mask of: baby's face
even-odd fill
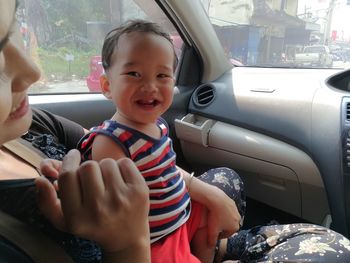
[[[170,42],[162,36],[150,33],[134,32],[122,35],[119,39],[118,45],[115,49],[111,59],[111,66],[107,73],[107,75],[110,85],[110,98],[116,104],[119,114],[126,118],[130,121],[138,123],[149,123],[154,122],[168,109],[172,102],[173,97],[174,77],[173,73],[174,55],[174,51]]]

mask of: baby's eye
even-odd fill
[[[140,73],[133,71],[129,72],[128,72],[125,74],[131,76],[135,77],[139,77],[142,75]]]
[[[167,74],[161,73],[157,75],[157,78],[171,78],[171,76]]]

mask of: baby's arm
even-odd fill
[[[234,201],[227,196],[222,190],[214,186],[204,182],[194,177],[191,180],[189,173],[178,167],[182,173],[191,198],[193,200],[203,205],[207,210],[207,220],[208,242],[210,246],[216,245],[217,239],[228,237],[239,230],[239,223],[241,218]]]
[[[99,161],[106,158],[111,158],[115,160],[118,160],[124,157],[127,157],[125,153],[121,147],[114,141],[109,137],[104,135],[96,135],[96,137],[93,142],[92,149],[92,160]]]

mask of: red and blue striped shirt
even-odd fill
[[[127,157],[131,158],[134,162],[146,181],[150,191],[150,204],[149,221],[151,237],[151,243],[155,242],[178,228],[188,220],[190,213],[190,198],[180,171],[176,168],[176,154],[173,149],[172,145],[172,141],[168,136],[168,130],[166,122],[162,119],[158,119],[157,124],[161,133],[161,139],[156,139],[151,137],[134,129],[121,124],[115,121],[107,120],[101,125],[97,127],[93,127],[88,134],[83,137],[78,144],[78,148],[81,152],[83,161],[91,160],[91,149],[93,141],[96,135],[104,135],[109,137],[123,149]]]

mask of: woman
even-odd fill
[[[44,196],[41,206],[46,214],[51,215],[52,222],[63,230],[67,230],[80,236],[95,241],[104,251],[103,258],[104,262],[149,262],[149,237],[147,220],[148,206],[148,190],[141,176],[127,176],[131,174],[139,174],[131,162],[125,159],[118,163],[110,160],[105,160],[100,163],[91,162],[79,167],[80,159],[78,151],[71,151],[62,162],[61,176],[58,182],[60,189],[61,202],[57,202],[57,197],[46,179],[37,179],[37,188],[40,196]],[[23,51],[23,43],[15,19],[16,4],[14,0],[0,0],[0,147],[0,168],[1,190],[8,189],[9,194],[2,197],[11,198],[12,190],[20,189],[24,185],[34,185],[34,179],[39,177],[38,171],[28,163],[19,158],[14,153],[3,146],[7,142],[17,138],[27,131],[32,120],[32,114],[28,103],[27,90],[29,86],[39,78],[39,72],[31,60],[27,58]],[[31,262],[29,258],[4,238],[0,238],[1,261],[7,260],[11,262]],[[2,204],[9,200],[1,199]],[[118,183],[104,184],[109,181]],[[94,196],[93,200],[85,197]],[[134,206],[141,208],[135,211]],[[33,187],[26,187],[26,189],[33,189]],[[84,177],[78,176],[84,173]]]

